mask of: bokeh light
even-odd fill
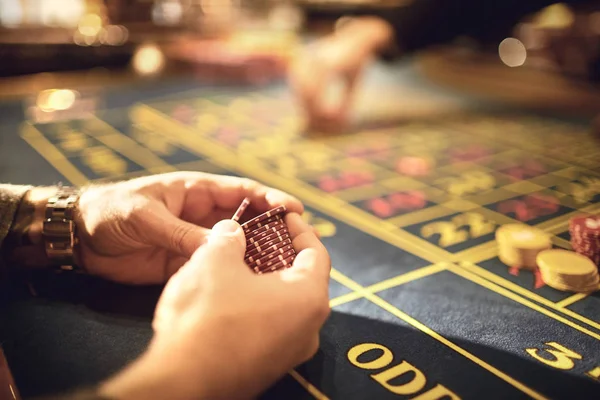
[[[527,51],[523,43],[519,40],[515,38],[505,38],[500,44],[498,49],[499,53],[499,57],[504,64],[510,67],[517,67],[521,66],[525,63],[527,56]]]
[[[36,104],[43,112],[50,112],[67,110],[73,106],[78,96],[78,92],[68,89],[48,89],[50,90],[45,90],[39,93],[37,99]]]
[[[100,31],[99,35],[98,35],[100,43],[114,46],[118,46],[123,44],[127,41],[128,37],[128,30],[124,26],[116,25],[108,25]]]
[[[99,15],[95,14],[85,14],[80,20],[78,26],[78,30],[82,35],[87,36],[94,36],[98,35],[102,28],[102,19]]]
[[[134,70],[141,75],[148,76],[159,73],[163,68],[165,64],[165,58],[164,54],[158,46],[154,44],[144,44],[136,49],[132,62]]]
[[[550,29],[561,29],[566,28],[572,25],[575,17],[573,12],[565,3],[557,3],[543,9],[540,13],[539,12],[534,20],[536,27]]]

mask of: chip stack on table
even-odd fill
[[[569,222],[569,231],[571,238],[571,244],[574,251],[589,258],[597,267],[600,263],[600,217],[596,216],[579,216],[572,218]]]
[[[552,249],[540,252],[537,257],[537,261],[543,281],[549,286],[562,291],[579,292],[584,293],[598,290],[600,281],[596,265],[588,258],[580,254],[571,251],[560,249]]]
[[[288,229],[283,219],[286,212],[285,206],[279,206],[246,222],[241,225],[244,231],[246,238],[246,248],[245,261],[255,272],[259,274],[276,271],[282,269],[291,267],[296,255]],[[238,221],[250,202],[246,197],[234,215],[232,219]]]
[[[505,264],[514,268],[533,270],[537,269],[536,257],[541,251],[549,249],[552,247],[550,236],[541,230],[527,225],[515,224],[505,224],[496,231],[496,238],[498,245],[500,260]]]

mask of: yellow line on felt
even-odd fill
[[[361,294],[367,299],[376,305],[385,310],[445,345],[491,373],[532,397],[538,399],[545,399],[545,397],[513,378],[460,347],[420,322],[374,294],[369,292],[360,285],[338,271],[332,271],[332,278],[347,286],[356,292]],[[448,265],[443,265],[444,270],[451,267]]]
[[[581,332],[598,340],[600,340],[600,334],[591,331],[576,324],[571,321],[548,310],[530,301],[519,296],[505,288],[495,284],[468,270],[457,266],[449,266],[448,270],[464,278],[491,290],[497,293],[517,302],[571,327]]]
[[[332,308],[355,300],[364,297],[364,292],[374,293],[405,284],[424,277],[429,276],[447,269],[447,264],[441,263],[421,268],[389,279],[372,285],[368,287],[359,289],[359,291],[355,291],[342,295],[330,300],[330,307]],[[336,270],[332,270],[332,278],[345,286],[354,284],[348,280],[347,280],[345,276]]]
[[[444,263],[440,263],[421,268],[401,275],[396,277],[385,280],[364,289],[371,293],[375,293],[397,286],[434,274],[436,274],[448,268],[448,264]]]
[[[337,297],[330,300],[329,303],[330,308],[333,308],[340,305],[356,300],[363,297],[364,295],[363,293],[359,292],[351,292]]]
[[[42,133],[29,123],[24,123],[21,128],[21,137],[49,163],[72,184],[78,186],[85,185],[89,181],[87,177],[72,164],[49,140],[44,137]]]
[[[463,356],[511,385],[521,391],[535,399],[547,399],[544,396],[503,372],[492,366],[481,359],[465,350],[431,329],[415,319],[406,314],[384,300],[373,294],[368,294],[364,296],[375,304],[394,315],[455,351]]]
[[[329,400],[329,398],[317,389],[314,385],[309,382],[301,375],[297,371],[293,370],[288,373],[312,395],[319,400]]]
[[[553,302],[522,287],[482,268],[474,264],[469,263],[460,265],[458,267],[477,275],[493,283],[488,288],[499,293],[498,291],[494,289],[497,285],[509,289],[513,292],[517,293],[522,296],[528,298],[564,314],[570,317],[578,320],[597,329],[600,329],[600,324],[589,319],[566,308],[559,307]]]
[[[122,154],[145,169],[152,173],[169,172],[176,171],[176,168],[167,163],[151,151],[126,135],[116,129],[111,125],[97,117],[93,117],[96,122],[100,123],[105,131],[109,131],[111,135],[96,135],[91,132],[87,133],[105,145]]]
[[[577,293],[573,295],[560,301],[555,303],[556,306],[562,308],[567,307],[589,296],[590,293]]]

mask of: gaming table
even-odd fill
[[[340,135],[305,133],[292,97],[284,84],[258,88],[206,87],[184,77],[81,92],[82,108],[90,107],[96,112],[55,112],[48,118],[29,97],[13,97],[0,104],[0,180],[15,183],[51,184],[61,181],[76,185],[178,170],[194,170],[250,177],[297,195],[307,206],[306,219],[318,228],[332,257],[330,296],[332,313],[322,331],[320,351],[312,360],[296,368],[263,395],[268,399],[473,399],[480,398],[597,399],[600,388],[600,295],[567,293],[536,284],[532,272],[512,270],[498,260],[494,232],[502,224],[518,222],[534,225],[553,235],[554,247],[569,248],[568,219],[581,212],[600,212],[600,146],[584,118],[545,115],[468,96],[432,84],[409,64],[373,66],[357,99],[355,131]],[[21,394],[26,398],[93,384],[119,370],[143,351],[151,337],[151,317],[161,287],[127,287],[80,275],[37,274],[1,283],[0,340]],[[429,168],[405,169],[400,159],[427,160]]]

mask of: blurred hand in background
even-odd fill
[[[386,22],[376,17],[366,17],[349,20],[334,33],[306,47],[297,57],[290,70],[290,81],[305,115],[308,129],[328,132],[343,129],[349,124],[353,94],[360,80],[361,75],[367,64],[377,53],[390,45],[393,40],[393,28]]]

